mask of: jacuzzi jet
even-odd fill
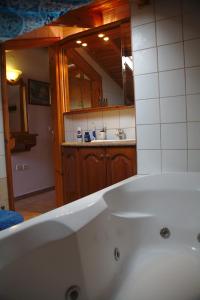
[[[80,287],[78,286],[74,286],[76,285],[69,287],[67,291],[66,290],[65,299],[68,300],[79,300],[80,298]]]
[[[171,234],[169,229],[166,227],[165,227],[160,230],[160,234],[162,238],[167,239],[169,238]]]
[[[118,248],[115,248],[114,251],[114,257],[117,262],[120,258],[120,252]]]

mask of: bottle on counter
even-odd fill
[[[90,134],[89,131],[86,131],[84,135],[84,141],[87,142],[91,142]]]
[[[92,140],[96,140],[96,130],[95,123],[93,123],[92,126],[92,137],[91,138]]]
[[[82,142],[83,140],[82,131],[81,127],[78,127],[77,130],[77,142]]]

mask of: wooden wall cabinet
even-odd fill
[[[114,147],[109,146],[105,147],[63,147],[63,171],[64,193],[64,199],[65,203],[68,203],[95,192],[104,188],[134,175],[137,173],[136,162],[136,150],[134,146],[126,146]]]

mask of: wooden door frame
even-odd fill
[[[7,81],[6,76],[6,56],[5,54],[7,49],[25,49],[45,47],[49,46],[49,64],[51,93],[51,97],[53,118],[54,142],[53,144],[54,160],[55,188],[56,192],[56,203],[57,207],[58,207],[64,204],[63,189],[62,167],[61,144],[64,140],[64,135],[63,112],[66,111],[66,107],[63,106],[64,102],[61,102],[62,95],[61,91],[62,87],[62,82],[58,86],[57,81],[60,76],[62,61],[61,62],[62,57],[60,51],[57,47],[54,47],[51,45],[58,41],[58,37],[54,39],[50,38],[43,39],[32,39],[32,42],[28,39],[22,43],[20,40],[13,40],[11,44],[11,42],[6,42],[0,45],[0,53],[1,79],[2,107],[3,115],[4,135],[5,147],[6,165],[7,179],[8,195],[9,207],[11,210],[15,210],[14,199],[13,187],[12,170],[12,166],[10,144],[9,110],[8,109]]]

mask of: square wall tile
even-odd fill
[[[137,131],[137,148],[140,149],[160,149],[160,125],[137,125],[136,129]]]
[[[188,122],[188,149],[200,149],[200,122]]]
[[[103,126],[106,126],[107,129],[113,129],[120,128],[119,115],[119,111],[103,111]]]
[[[76,133],[73,132],[75,131],[71,131],[65,130],[65,141],[68,142],[72,142],[77,140],[76,137]],[[82,134],[84,135],[84,131]]]
[[[190,67],[199,66],[200,64],[200,39],[196,39],[192,40],[189,40],[184,42],[185,56],[185,65],[186,67]]]
[[[194,67],[192,68],[186,68],[186,93],[189,94],[195,94],[200,93],[200,67]]]
[[[88,129],[87,114],[85,113],[83,114],[81,114],[73,115],[73,127],[72,127],[75,133],[76,133],[78,127],[81,127],[82,130],[86,130]]]
[[[134,51],[143,49],[148,48],[155,47],[156,45],[155,27],[155,23],[151,23],[143,25],[133,28],[133,34],[132,38],[133,48]]]
[[[138,174],[150,174],[161,173],[161,150],[138,150],[137,153],[137,162]]]
[[[180,43],[172,44],[158,47],[158,61],[159,71],[163,71],[175,69],[180,68],[184,68],[184,59],[183,48],[183,44],[182,42]]]
[[[137,3],[133,2],[132,3],[132,23],[134,27],[148,23],[154,22],[155,20],[154,9],[152,1],[153,2],[152,0],[151,0],[149,4],[145,5],[146,6],[139,7]]]
[[[126,139],[136,139],[136,128],[135,127],[133,128],[124,128],[124,131],[126,135]]]
[[[133,109],[124,109],[119,111],[119,119],[120,117],[119,121],[120,125],[119,123],[119,128],[126,128],[135,127],[135,110]]]
[[[64,118],[64,126],[65,130],[74,130],[73,125],[73,116],[71,116],[65,115]]]
[[[164,19],[171,17],[180,15],[181,13],[181,9],[180,0],[156,0],[155,2],[156,14],[156,18],[157,20]]]
[[[157,98],[159,97],[158,80],[158,74],[156,73],[152,73],[154,74],[143,75],[139,75],[134,77],[135,85],[135,96],[136,100],[144,99]]]
[[[188,171],[191,172],[200,172],[200,150],[188,150]]]
[[[158,71],[157,64],[157,49],[155,48],[149,48],[151,49],[142,50],[134,52],[133,58],[134,60],[134,74],[137,75],[149,73],[153,73]]]
[[[0,156],[0,178],[5,178],[6,176],[6,169],[5,160],[5,156],[1,155]]]
[[[187,120],[190,121],[200,121],[200,94],[197,94],[193,95],[187,95]]]
[[[159,99],[147,99],[149,100],[144,100],[136,101],[136,120],[137,124],[156,124],[160,123],[160,114],[159,103]]]
[[[161,123],[169,123],[182,122],[186,122],[186,103],[185,96],[176,96],[178,97],[161,98],[160,101],[161,119]]]
[[[161,72],[159,73],[160,91],[160,96],[163,97],[171,97],[185,94],[185,74],[184,69],[180,69],[178,70],[169,71]]]
[[[106,138],[109,139],[114,140],[112,139],[117,140],[120,138],[116,135],[117,129],[107,129],[106,132]]]
[[[93,113],[88,113],[88,129],[92,130],[94,128],[98,129],[102,129],[103,127],[103,113],[101,112],[91,112]]]
[[[181,42],[182,40],[182,27],[181,18],[179,17],[174,17],[172,18],[156,22],[157,30],[157,44],[160,45],[168,44],[172,43]]]
[[[186,172],[187,170],[187,150],[163,150],[162,153],[162,171],[165,172]]]
[[[187,149],[187,132],[186,123],[174,123],[172,124],[161,124],[161,143],[162,149]]]
[[[195,38],[199,38],[200,36],[200,24],[199,11],[195,11],[194,13],[186,14],[183,15],[183,30],[184,40],[194,39]]]

